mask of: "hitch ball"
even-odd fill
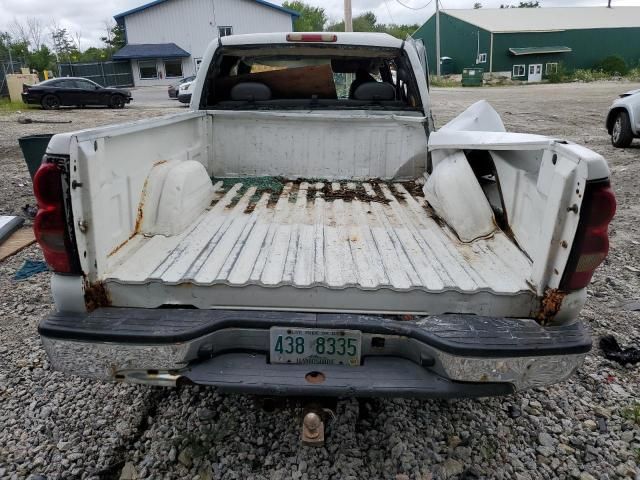
[[[301,435],[301,441],[303,445],[312,446],[322,446],[324,443],[324,424],[321,417],[316,412],[309,412],[304,416]]]

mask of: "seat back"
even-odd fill
[[[244,82],[236,85],[231,89],[230,94],[231,100],[238,101],[259,101],[270,100],[272,96],[271,89],[265,84],[257,82]]]
[[[395,89],[391,84],[382,82],[367,82],[357,87],[354,93],[354,97],[356,100],[375,101],[387,101],[395,99]]]

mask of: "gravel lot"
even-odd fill
[[[241,479],[365,479],[513,478],[640,479],[640,366],[625,368],[604,359],[596,347],[581,370],[567,383],[499,399],[441,401],[376,400],[372,401],[340,400],[336,419],[329,425],[327,447],[313,450],[299,446],[300,409],[293,407],[265,413],[251,397],[220,395],[208,389],[193,386],[181,390],[98,383],[51,372],[36,333],[37,322],[53,308],[47,272],[17,283],[11,277],[25,260],[42,258],[37,246],[33,246],[0,264],[0,478],[63,479],[77,478],[110,479],[156,478]],[[435,119],[439,126],[477,99],[487,98],[500,113],[510,130],[553,135],[582,143],[609,159],[619,210],[611,228],[611,256],[596,274],[582,318],[590,324],[596,337],[613,332],[622,344],[640,346],[640,313],[629,311],[628,302],[640,300],[640,140],[627,150],[612,149],[602,124],[606,108],[617,94],[640,85],[602,83],[598,84],[471,89],[437,89],[433,93]],[[19,114],[0,116],[0,214],[21,214],[23,205],[34,204],[28,175],[16,139],[25,134],[72,130],[179,111],[171,104],[164,106],[135,105],[122,111],[103,110],[27,111],[30,118],[73,120],[69,125],[18,125]]]

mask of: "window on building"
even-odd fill
[[[233,34],[233,28],[230,26],[220,26],[219,28],[218,26],[219,36],[221,37],[228,36]]]
[[[478,56],[477,61],[476,63],[478,64],[487,62],[487,54],[485,53],[480,53]]]
[[[525,70],[525,65],[514,65],[513,68],[513,77],[521,77],[525,76],[526,68]]]
[[[158,77],[157,65],[155,60],[146,60],[144,61],[139,61],[138,63],[139,69],[140,79],[157,79]]]
[[[558,63],[546,63],[545,70],[545,74],[547,75],[554,74],[558,72]]]
[[[164,60],[164,64],[165,76],[167,78],[180,78],[183,76],[182,71],[182,62],[181,58],[176,60]]]

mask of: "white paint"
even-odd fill
[[[86,312],[84,293],[84,280],[82,276],[63,275],[54,273],[51,277],[51,291],[57,311],[70,312],[77,312],[81,313]]]
[[[463,242],[471,242],[481,237],[486,237],[492,234],[497,228],[491,207],[480,185],[463,152],[458,150],[453,152],[440,162],[429,177],[423,189],[425,198],[434,209],[437,214],[452,228]]]
[[[143,212],[141,233],[148,235],[158,234],[168,236],[175,235],[184,231],[209,205],[213,196],[213,188],[205,167],[197,161],[188,160],[182,162],[176,161],[163,163],[153,167],[143,190],[141,203],[139,209]]]
[[[440,132],[445,131],[456,131],[454,132],[467,131],[498,132],[506,132],[505,127],[499,115],[486,100],[481,100],[476,102],[469,107],[462,113],[456,117],[439,129]]]
[[[157,78],[151,79],[143,79],[140,77],[139,60],[131,60],[131,65],[134,83],[135,86],[143,86],[174,85],[180,78],[190,76],[196,74],[193,60],[191,58],[171,59],[172,60],[180,60],[182,65],[182,77],[171,77],[167,78],[164,61],[164,59],[159,58],[157,59],[146,59],[143,61],[151,61],[155,62],[158,74]]]
[[[113,268],[103,276],[108,288],[122,293],[122,284],[140,291],[141,286],[161,285],[167,297],[144,295],[126,300],[128,305],[142,306],[146,303],[181,296],[181,291],[190,292],[191,302],[211,302],[209,294],[203,294],[203,287],[217,287],[210,291],[219,302],[232,306],[237,288],[251,286],[269,289],[264,294],[242,295],[242,305],[256,308],[275,303],[294,302],[287,287],[304,290],[316,288],[329,289],[328,299],[334,290],[352,289],[367,291],[415,292],[417,298],[426,293],[454,292],[467,294],[467,299],[458,298],[465,311],[491,310],[487,305],[475,304],[471,295],[482,292],[529,297],[533,295],[527,281],[532,263],[501,231],[489,238],[463,243],[447,228],[441,228],[426,211],[424,198],[410,196],[401,184],[364,184],[372,191],[381,192],[389,204],[374,201],[381,193],[373,193],[371,201],[324,200],[316,191],[317,185],[301,183],[296,194],[292,194],[293,183],[286,185],[275,206],[269,206],[267,194],[262,194],[252,211],[246,211],[255,193],[254,186],[244,190],[239,182],[227,192],[218,190],[216,204],[177,236],[155,236],[148,238],[138,235],[114,256]],[[391,295],[397,303],[385,305],[382,310],[414,310],[419,307],[404,305],[403,295]],[[437,310],[442,306],[433,295],[425,295],[422,312]],[[314,296],[306,299],[317,307],[332,310],[333,306]],[[357,296],[352,295],[352,309],[370,309]],[[337,188],[349,188],[347,182],[335,182]]]
[[[528,74],[527,81],[530,82],[541,82],[542,80],[542,64],[529,64],[528,67]]]
[[[212,111],[213,118],[211,135],[214,160],[211,166],[213,176],[284,176],[288,178],[307,177],[317,177],[329,179],[406,178],[415,178],[421,175],[425,168],[427,148],[424,117],[360,112],[238,112]]]
[[[232,26],[234,34],[292,31],[292,15],[260,4],[251,0],[170,0],[124,17],[128,44],[174,43],[191,55],[183,60],[183,77],[196,74],[195,58],[202,58],[209,43],[218,37],[218,28],[222,26]],[[164,71],[162,59],[156,59],[161,77],[157,79],[140,80],[137,61],[131,60],[135,86],[164,85],[175,83],[175,79],[167,79]]]
[[[420,54],[416,48],[415,42],[404,42],[390,35],[383,33],[372,33],[336,32],[336,41],[326,45],[339,49],[344,46],[355,46],[385,48],[404,48],[412,66],[414,76],[416,80],[424,111],[431,112],[430,99],[425,73],[420,60]],[[236,35],[221,38],[220,43],[226,47],[232,46],[255,45],[267,51],[269,47],[279,44],[293,47],[292,43],[286,40],[287,33],[264,33],[241,35]],[[190,107],[195,110],[199,108],[201,96],[206,76],[205,72],[197,76],[195,83]],[[203,59],[203,65],[209,66],[219,46],[217,39],[209,44]],[[429,119],[428,131],[434,130],[432,123]],[[207,68],[201,68],[200,71],[206,72]],[[327,47],[327,53],[331,54],[331,50]],[[299,44],[304,48],[304,44]]]
[[[537,298],[549,287],[557,286],[575,235],[578,218],[567,206],[580,205],[586,179],[608,177],[608,169],[602,157],[585,148],[536,135],[506,133],[498,114],[485,102],[480,101],[427,140],[427,119],[421,114],[360,111],[286,111],[254,112],[196,111],[160,118],[54,136],[47,151],[71,156],[71,179],[83,184],[71,191],[74,219],[88,223],[86,231],[75,230],[82,267],[89,281],[105,281],[114,305],[154,308],[165,303],[190,304],[203,308],[259,308],[369,312],[467,313],[507,316],[529,316],[536,310]],[[481,149],[493,155],[509,221],[518,245],[497,229],[484,234],[493,218],[462,151]],[[208,177],[212,176],[250,176],[321,177],[333,190],[358,188],[353,179],[362,179],[365,198],[351,201],[325,198],[319,192],[324,182],[287,183],[275,203],[254,187],[244,188],[241,181],[223,193],[221,181],[212,186]],[[427,147],[432,151],[434,171],[427,187],[432,203],[465,241],[428,214],[424,198],[412,196],[395,180],[400,177],[420,178],[424,172]],[[406,47],[428,113],[428,94],[418,53],[410,42]],[[339,35],[339,42],[398,44],[389,36],[369,34]],[[246,36],[244,42],[269,42],[283,33]],[[194,97],[197,106],[204,80],[202,73],[195,82]],[[135,231],[140,204],[143,208],[143,231]],[[211,44],[204,58],[207,66],[217,46]],[[213,187],[215,206],[207,206]],[[390,185],[374,178],[391,179]],[[381,194],[385,202],[374,201]]]

